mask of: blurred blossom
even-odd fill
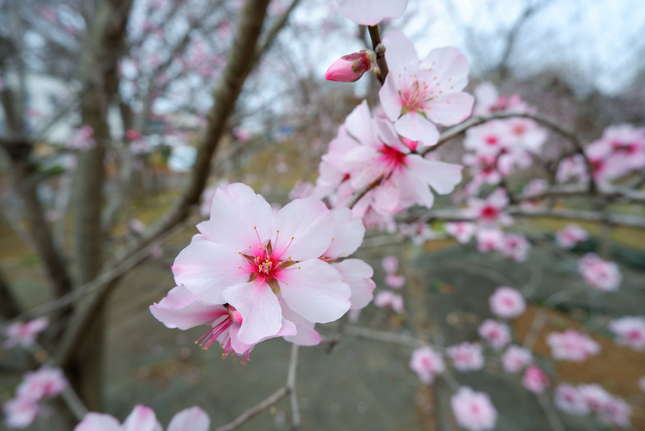
[[[645,317],[637,317],[627,316],[611,321],[609,327],[616,337],[616,342],[619,344],[628,346],[639,351],[645,351]]]
[[[567,360],[577,362],[581,362],[600,351],[600,346],[591,338],[579,332],[572,329],[567,330],[559,333],[555,332],[551,333],[547,336],[547,343],[551,349],[551,355],[558,360]]]
[[[29,347],[33,345],[38,334],[46,329],[49,323],[48,318],[39,318],[26,322],[21,322],[10,324],[6,329],[6,333],[7,339],[3,345],[7,348],[11,348],[17,346],[25,348]]]
[[[489,302],[492,312],[499,317],[504,318],[513,318],[519,316],[524,312],[526,305],[523,296],[516,290],[510,287],[503,286],[496,289],[493,295],[489,298]]]
[[[404,313],[404,304],[402,296],[389,290],[385,290],[377,293],[374,299],[374,304],[379,307],[385,308],[389,308],[398,313]]]
[[[589,408],[578,388],[568,384],[561,384],[557,386],[555,393],[555,404],[560,410],[573,415],[585,415],[589,413]]]
[[[509,327],[505,324],[491,319],[486,319],[480,326],[478,330],[480,336],[488,342],[494,349],[499,350],[509,343],[511,339]]]
[[[457,345],[451,346],[447,348],[447,354],[451,359],[455,368],[461,371],[468,371],[481,369],[484,364],[484,359],[482,352],[481,345],[477,343],[470,343],[466,342]]]
[[[74,429],[74,431],[162,431],[162,428],[154,412],[151,408],[137,404],[134,408],[123,424],[119,424],[118,420],[108,414],[88,413],[78,425]],[[166,431],[208,431],[210,426],[210,418],[203,410],[198,407],[194,407],[184,410],[176,414],[171,420]]]
[[[383,268],[387,274],[393,274],[397,272],[399,264],[398,258],[395,256],[390,255],[383,258],[381,263]]]
[[[452,409],[458,424],[465,429],[472,431],[480,431],[494,429],[497,417],[497,412],[490,399],[487,393],[477,392],[468,387],[461,387],[456,394],[452,396],[451,401]]]
[[[476,231],[476,227],[474,223],[466,222],[453,222],[446,224],[446,232],[455,238],[458,242],[463,244],[468,243],[475,233]]]
[[[549,379],[542,369],[535,366],[529,366],[525,371],[522,381],[523,386],[530,391],[536,393],[542,393],[549,385]]]
[[[563,248],[571,248],[580,242],[584,241],[588,238],[588,234],[586,230],[577,225],[573,224],[567,226],[556,233],[556,240],[558,245]]]
[[[417,375],[422,382],[426,384],[432,383],[437,375],[441,373],[445,370],[445,365],[441,355],[428,346],[427,346],[416,349],[413,353],[410,362],[410,367]]]
[[[387,274],[385,278],[385,283],[388,287],[396,289],[398,289],[402,288],[405,284],[406,280],[405,276],[398,274]]]
[[[617,265],[613,262],[605,261],[595,254],[589,253],[584,256],[579,260],[578,267],[580,272],[587,283],[595,288],[606,291],[613,291],[619,288],[622,277]]]
[[[502,357],[502,363],[505,371],[511,373],[516,373],[520,371],[525,367],[529,365],[532,361],[532,355],[530,351],[522,347],[514,345],[510,345],[504,353]]]

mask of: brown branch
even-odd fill
[[[4,274],[0,270],[0,316],[6,319],[12,319],[19,315],[20,311],[19,305]]]
[[[368,26],[368,30],[370,38],[372,43],[372,47],[376,54],[376,58],[377,64],[379,69],[376,75],[382,86],[389,72],[389,68],[385,56],[385,48],[381,40],[380,33],[378,25],[374,26]]]
[[[289,389],[285,386],[280,388],[256,405],[248,409],[235,419],[228,423],[217,428],[216,431],[232,431],[250,420],[254,417],[271,407],[289,394]]]

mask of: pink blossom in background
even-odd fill
[[[510,287],[502,286],[504,287],[498,287],[489,299],[489,302],[492,312],[499,317],[504,318],[513,318],[519,316],[524,312],[526,305],[523,297],[519,291]]]
[[[35,420],[39,413],[40,409],[38,402],[28,399],[14,398],[3,404],[3,410],[5,417],[4,421],[6,426],[9,428],[25,428],[31,424]]]
[[[626,175],[633,171],[642,170],[645,166],[645,128],[637,128],[627,124],[623,124],[609,127],[605,130],[601,138],[593,142],[584,149],[592,163],[594,171],[594,177],[598,180],[604,182],[610,181]]]
[[[587,283],[595,288],[606,291],[613,291],[618,289],[622,278],[617,265],[612,262],[606,261],[602,259],[594,253],[588,253],[579,260],[578,267],[580,272]]]
[[[560,410],[573,415],[585,415],[589,413],[589,408],[585,400],[577,387],[567,384],[559,384],[555,391],[555,404]]]
[[[472,343],[464,342],[447,348],[447,354],[451,359],[455,368],[460,371],[465,371],[478,370],[482,368],[484,364],[484,358],[482,352],[481,345],[478,343]]]
[[[511,339],[509,327],[505,324],[491,319],[486,319],[480,326],[478,330],[480,336],[484,339],[495,349],[499,350],[509,343]]]
[[[294,199],[301,199],[311,197],[314,193],[315,187],[312,183],[306,182],[298,181],[290,192],[288,197],[293,200]]]
[[[454,222],[450,223],[447,223],[445,227],[447,233],[455,238],[458,242],[463,244],[468,243],[476,232],[476,227],[474,223],[466,222]]]
[[[506,372],[512,373],[516,373],[520,371],[531,363],[533,359],[532,354],[530,351],[522,347],[514,345],[510,345],[507,349],[502,356],[502,361],[503,367]]]
[[[335,0],[338,6],[338,10],[341,15],[353,21],[357,24],[369,26],[373,26],[388,18],[398,18],[402,16],[407,6],[407,0]]]
[[[18,398],[25,400],[40,401],[40,400],[53,397],[61,393],[66,388],[67,383],[60,369],[47,367],[45,366],[34,372],[27,373],[18,387],[16,392]]]
[[[393,129],[391,123],[383,117],[373,117],[365,101],[354,109],[347,118],[345,124],[347,133],[344,139],[355,139],[359,145],[353,144],[341,162],[341,172],[346,172],[353,191],[360,191],[375,183],[380,181],[379,185],[362,198],[354,208],[355,213],[362,216],[370,206],[377,212],[385,214],[394,214],[415,204],[431,208],[435,199],[431,189],[440,194],[449,194],[461,180],[461,166],[427,159],[413,152],[419,143],[400,138]]]
[[[630,426],[631,409],[625,401],[609,393],[603,388],[596,384],[578,385],[578,390],[589,410],[592,412],[603,422],[610,425],[616,425],[622,427],[626,427]]]
[[[320,201],[312,198],[295,200],[276,211],[248,186],[238,183],[219,186],[212,201],[210,219],[196,226],[200,233],[194,236],[190,244],[179,253],[172,267],[176,283],[191,292],[199,301],[213,305],[227,305],[235,308],[241,317],[241,325],[237,335],[241,342],[252,345],[268,337],[278,336],[286,325],[287,314],[312,324],[330,322],[338,319],[350,309],[351,289],[337,269],[323,258],[334,243],[335,221],[331,211]],[[363,229],[359,232],[345,232],[342,238],[351,242],[357,237],[362,241]],[[337,247],[346,249],[349,245],[339,242]]]
[[[36,339],[37,335],[46,329],[49,323],[48,318],[39,318],[24,323],[20,322],[11,324],[7,327],[5,332],[7,339],[3,345],[7,348],[11,348],[17,346],[25,348],[33,345]]]
[[[461,387],[451,399],[451,406],[457,422],[461,427],[470,431],[480,431],[494,429],[497,417],[497,412],[490,399],[487,393],[477,392],[468,387]]]
[[[402,296],[389,290],[385,290],[377,293],[374,299],[374,304],[379,307],[385,308],[389,308],[398,313],[403,313],[405,309],[404,308],[404,302]]]
[[[502,231],[496,228],[484,228],[478,230],[476,236],[478,251],[481,252],[486,252],[497,251],[502,249],[504,244],[504,235]]]
[[[517,95],[506,96],[500,95],[496,87],[491,82],[483,82],[476,87],[474,91],[476,99],[476,104],[474,109],[475,115],[485,115],[500,111],[507,112],[528,112],[530,107]]]
[[[398,271],[399,263],[398,258],[395,256],[390,255],[383,258],[381,263],[382,267],[387,274],[393,274],[397,272]]]
[[[426,222],[419,222],[410,224],[400,223],[398,226],[398,232],[404,237],[411,239],[412,243],[416,245],[423,245],[427,241],[434,240],[443,237],[439,232],[434,230]]]
[[[117,419],[107,414],[93,413],[88,413],[78,425],[74,429],[74,431],[162,431],[162,428],[154,412],[151,408],[140,405],[136,405],[123,424],[120,424]],[[210,419],[206,413],[201,409],[196,407],[183,410],[175,415],[168,426],[167,431],[208,431],[210,424]]]
[[[200,200],[200,215],[203,217],[207,217],[210,213],[210,209],[212,204],[212,200],[218,187],[208,187],[203,190]]]
[[[415,350],[412,354],[410,362],[410,367],[418,376],[421,381],[426,384],[432,383],[437,375],[441,373],[445,370],[445,364],[440,354],[428,346],[424,346]]]
[[[361,78],[362,76],[372,68],[373,59],[373,53],[371,54],[367,51],[361,51],[343,56],[330,65],[325,74],[325,79],[330,81],[343,82],[354,82]]]
[[[611,321],[609,325],[610,330],[615,334],[617,344],[628,346],[639,351],[645,351],[645,317],[636,317],[628,316]]]
[[[411,41],[401,31],[390,31],[385,37],[383,42],[386,48],[385,56],[389,67],[389,73],[379,93],[379,98],[385,112],[399,134],[411,140],[420,142],[424,147],[436,144],[439,135],[435,123],[446,126],[458,124],[470,116],[475,99],[469,94],[462,92],[468,81],[469,66],[466,57],[455,47],[434,48],[424,59],[420,59]]]
[[[548,377],[543,370],[535,366],[529,366],[525,371],[522,381],[523,386],[528,390],[535,393],[542,393],[549,386],[550,382]]]
[[[560,183],[566,183],[571,181],[578,182],[587,182],[589,177],[587,167],[583,157],[578,155],[572,157],[566,158],[559,163],[556,175],[556,180]]]
[[[563,248],[571,248],[580,242],[584,241],[588,238],[588,234],[586,230],[577,225],[572,224],[567,226],[556,233],[556,241],[559,246]]]
[[[68,144],[68,147],[71,149],[83,151],[88,150],[95,146],[95,142],[93,138],[94,134],[94,131],[92,127],[88,125],[84,125],[75,131],[71,139]]]
[[[468,214],[476,219],[480,225],[486,226],[499,225],[508,225],[512,223],[512,220],[510,216],[504,212],[505,208],[510,204],[506,193],[503,189],[498,188],[485,199],[471,198],[469,202]]]
[[[508,233],[503,236],[503,240],[498,250],[502,254],[507,257],[512,259],[517,262],[524,262],[527,258],[530,248],[530,244],[526,237],[520,234]]]
[[[244,142],[250,139],[252,134],[245,129],[241,127],[236,127],[238,128],[233,129],[233,136],[238,140],[242,142]]]
[[[563,332],[554,332],[549,334],[546,339],[547,343],[550,347],[553,358],[557,360],[565,360],[577,362],[583,361],[589,357],[596,354],[600,351],[600,346],[592,339],[586,335],[572,329],[569,329]]]
[[[385,278],[385,284],[389,287],[394,289],[398,289],[402,288],[405,284],[406,280],[405,276],[398,274],[387,274]]]
[[[534,209],[539,208],[542,204],[543,199],[539,196],[548,190],[548,182],[542,179],[534,179],[527,184],[522,191],[522,200],[521,204],[522,208],[530,209]]]

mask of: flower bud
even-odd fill
[[[363,74],[371,69],[373,61],[373,53],[366,51],[358,52],[346,55],[335,61],[329,68],[326,73],[325,77],[327,80],[341,82],[354,82],[361,78]]]

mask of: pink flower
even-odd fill
[[[371,69],[373,60],[372,61],[373,54],[371,54],[367,51],[362,51],[342,56],[332,64],[328,69],[324,78],[330,81],[345,82],[353,82],[359,79],[367,72]]]
[[[398,274],[388,274],[385,278],[385,284],[391,288],[398,289],[402,288],[405,284],[406,280],[405,276]]]
[[[125,137],[129,140],[138,140],[142,138],[142,133],[137,130],[132,129],[128,129],[125,133]]]
[[[386,51],[385,55],[390,69],[385,82],[379,93],[381,103],[389,119],[394,122],[396,131],[401,135],[414,141],[418,141],[424,145],[434,145],[439,137],[435,123],[448,126],[460,123],[470,116],[474,100],[472,96],[461,91],[467,85],[469,67],[466,57],[455,47],[445,47],[432,50],[425,59],[420,60],[416,51],[409,39],[399,31],[392,31],[387,34],[384,40]]]
[[[502,231],[496,228],[485,228],[477,231],[477,235],[478,251],[483,252],[487,252],[496,251],[502,249],[504,240],[504,236]]]
[[[476,227],[474,223],[464,222],[453,222],[451,223],[447,223],[445,227],[447,233],[454,237],[458,242],[463,244],[468,243],[475,233],[476,231]]]
[[[390,308],[394,311],[398,313],[404,313],[404,304],[402,296],[391,291],[379,291],[374,300],[374,304],[379,307],[386,308]]]
[[[321,201],[312,198],[295,200],[276,211],[260,196],[244,184],[237,183],[218,187],[213,199],[210,219],[197,225],[200,234],[193,237],[191,244],[180,252],[172,267],[176,283],[183,286],[202,302],[215,305],[229,305],[238,311],[242,319],[237,337],[245,344],[254,344],[265,338],[278,335],[284,326],[285,313],[291,313],[311,323],[327,323],[338,319],[350,309],[351,290],[336,268],[323,258],[333,244],[335,228],[332,214]],[[362,231],[345,235],[353,240],[364,235]],[[347,245],[339,242],[338,247]]]
[[[74,429],[74,431],[162,431],[162,428],[158,421],[154,412],[151,408],[140,405],[136,405],[123,424],[119,424],[118,420],[108,414],[88,413],[84,418]],[[208,431],[210,424],[210,420],[208,416],[204,411],[197,407],[194,407],[184,410],[176,414],[172,419],[166,431]]]
[[[502,363],[505,371],[511,373],[516,373],[520,371],[531,363],[533,358],[531,352],[528,350],[519,346],[511,345],[505,352],[502,357]]]
[[[590,384],[588,385],[580,385],[578,388],[579,392],[587,406],[589,410],[596,414],[601,421],[611,425],[617,425],[623,427],[628,427],[630,423],[631,410],[628,404],[623,400],[610,394],[600,386],[596,384]]]
[[[25,428],[31,424],[36,418],[40,409],[37,402],[29,399],[18,398],[7,401],[3,406],[3,410],[5,415],[5,423],[8,428]]]
[[[558,360],[567,360],[577,362],[581,362],[600,351],[600,346],[591,338],[575,330],[570,329],[560,333],[555,332],[551,333],[547,336],[547,343],[550,347],[552,356]]]
[[[399,262],[396,256],[387,256],[382,259],[382,266],[383,268],[387,274],[393,274],[397,272],[399,264]]]
[[[645,392],[645,376],[643,377],[641,377],[638,381],[638,385],[641,391]]]
[[[562,384],[557,386],[555,393],[555,405],[561,410],[567,413],[575,415],[585,415],[589,413],[589,408],[578,388],[568,384]]]
[[[351,186],[356,191],[362,190],[380,180],[379,185],[361,199],[354,208],[355,213],[363,215],[370,206],[377,212],[385,214],[394,214],[415,204],[431,207],[435,199],[429,187],[440,194],[449,194],[461,180],[461,166],[427,159],[416,153],[418,143],[399,137],[388,120],[381,117],[372,118],[367,103],[363,101],[347,118],[345,125],[349,138],[357,140],[359,145],[355,145],[346,154],[342,162],[344,166],[342,170],[348,173]]]
[[[559,163],[556,175],[557,182],[564,183],[574,180],[578,182],[586,182],[589,176],[587,171],[587,167],[583,157],[578,155],[561,160],[563,161]]]
[[[530,391],[536,393],[542,393],[549,385],[549,379],[545,373],[539,368],[535,366],[529,366],[526,370],[523,377],[522,382],[523,386]]]
[[[61,370],[56,368],[43,367],[35,372],[27,373],[17,389],[17,398],[25,400],[39,401],[46,398],[50,398],[59,394],[66,388],[67,384]]]
[[[500,349],[510,342],[511,339],[509,327],[505,324],[491,319],[486,319],[479,328],[479,335],[487,341],[493,348],[498,350]]]
[[[497,224],[508,225],[513,221],[504,211],[509,203],[508,197],[504,189],[498,188],[485,199],[472,198],[469,202],[468,212],[472,217],[476,218],[481,225],[488,226]]]
[[[580,272],[587,283],[593,287],[606,291],[613,291],[619,288],[621,280],[621,276],[618,267],[615,263],[603,260],[595,254],[589,253],[584,256],[580,259],[578,267]]]
[[[517,262],[522,262],[526,260],[530,248],[530,244],[524,236],[519,234],[509,233],[503,236],[503,240],[501,246],[498,251],[507,257],[512,259]]]
[[[645,351],[645,318],[641,317],[624,317],[612,321],[609,326],[609,327],[616,337],[616,342],[619,344],[628,346],[639,351]]]
[[[556,233],[556,238],[557,244],[561,247],[566,248],[570,248],[574,247],[578,243],[584,241],[588,238],[588,234],[586,230],[577,225],[569,225],[564,228]]]
[[[433,382],[434,378],[445,370],[445,365],[442,357],[429,346],[425,346],[415,350],[412,354],[410,362],[410,367],[418,376],[421,381],[425,384],[429,384]]]
[[[504,96],[499,94],[495,86],[489,82],[484,82],[477,86],[474,92],[476,97],[475,115],[485,115],[497,112],[527,112],[529,109],[525,102],[518,95]]]
[[[479,431],[493,429],[495,426],[497,415],[496,410],[492,403],[488,394],[474,391],[468,387],[461,387],[456,394],[452,396],[451,401],[452,408],[457,422],[461,427],[471,431]]]
[[[470,343],[467,342],[456,345],[447,348],[447,354],[451,359],[455,368],[461,371],[468,371],[481,369],[484,364],[484,359],[482,353],[481,345],[477,343]]]
[[[492,312],[499,317],[504,318],[513,318],[522,314],[525,309],[525,301],[521,294],[516,290],[510,287],[504,287],[498,287],[489,299],[489,302]]]
[[[340,14],[360,25],[373,26],[385,19],[390,18],[398,18],[402,16],[407,6],[407,0],[337,0],[337,2]]]
[[[11,348],[15,346],[19,346],[25,348],[33,345],[38,334],[47,328],[49,322],[47,318],[39,318],[23,323],[13,323],[6,328],[7,339],[3,345],[7,348]]]
[[[85,125],[76,130],[69,143],[68,147],[72,149],[84,151],[84,150],[88,150],[95,146],[95,142],[93,138],[94,132],[93,128],[89,125]]]

